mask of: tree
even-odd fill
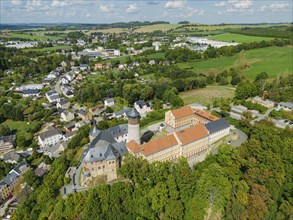
[[[11,131],[9,127],[5,124],[1,124],[0,127],[0,136],[6,136],[11,134]]]
[[[255,84],[249,83],[244,83],[239,85],[238,85],[236,89],[235,96],[237,99],[242,100],[246,100],[248,98],[256,96],[258,93],[258,89]]]

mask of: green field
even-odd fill
[[[24,34],[14,33],[10,32],[12,33],[5,34],[1,34],[0,37],[1,38],[5,38],[20,39],[24,39],[40,41],[53,40],[57,40],[62,39],[62,37],[52,36],[36,35]]]
[[[38,52],[51,51],[55,51],[59,49],[68,49],[72,47],[70,46],[56,46],[52,47],[38,48],[34,48],[24,49],[21,51],[27,52],[34,51]]]
[[[174,29],[174,28],[182,26],[182,24],[157,24],[153,25],[143,26],[134,30],[134,32],[152,32],[157,30],[166,31],[171,30],[169,29]]]
[[[246,61],[249,67],[244,71],[245,76],[250,79],[254,79],[256,75],[264,71],[268,74],[271,79],[281,74],[292,73],[293,71],[293,66],[292,62],[293,58],[292,47],[288,46],[289,47],[272,47],[249,50],[245,51],[246,57]],[[199,72],[206,73],[211,72],[218,73],[226,69],[233,67],[237,67],[237,62],[239,58],[239,53],[229,57],[224,57],[202,61],[195,61],[187,63],[177,64],[182,68],[188,68],[196,70]]]
[[[209,104],[213,104],[214,100],[218,99],[219,98],[233,98],[235,94],[235,88],[231,87],[221,86],[208,86],[207,88],[199,89],[192,90],[180,93],[180,97],[183,99],[184,103],[185,104],[198,103],[206,106]]]
[[[268,37],[264,37],[252,36],[237,34],[224,33],[224,34],[215,35],[213,36],[209,36],[208,39],[212,40],[228,42],[245,43],[255,42],[264,41],[270,41],[274,39],[275,38]]]
[[[32,127],[33,124],[31,123],[32,124],[27,124],[27,122],[19,121],[14,121],[7,119],[9,120],[7,120],[1,124],[5,124],[12,130],[14,130],[21,131],[29,129],[31,127]]]

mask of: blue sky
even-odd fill
[[[146,0],[128,1],[124,0],[107,1],[103,0],[0,0],[1,8],[1,23],[47,23],[64,22],[87,23],[105,23],[135,21],[156,21],[161,20],[176,23],[179,21],[187,20],[193,22],[209,24],[228,23],[249,23],[272,22],[292,22],[292,1],[270,0],[271,1],[255,0],[223,0],[221,1],[215,0]]]

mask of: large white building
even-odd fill
[[[63,136],[61,132],[57,129],[53,127],[50,127],[48,131],[42,133],[38,136],[39,144],[43,147],[53,146],[54,145],[60,142],[63,138]]]

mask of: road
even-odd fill
[[[255,124],[253,123],[266,119],[264,118],[268,117],[271,111],[275,109],[273,108],[269,108],[266,112],[265,114],[259,114],[255,115],[258,117],[256,119],[250,122],[252,126],[253,125]]]
[[[248,138],[246,134],[240,130],[236,128],[235,128],[234,132],[238,135],[239,139],[236,141],[231,143],[232,146],[237,147],[239,146],[246,141],[247,141]]]

